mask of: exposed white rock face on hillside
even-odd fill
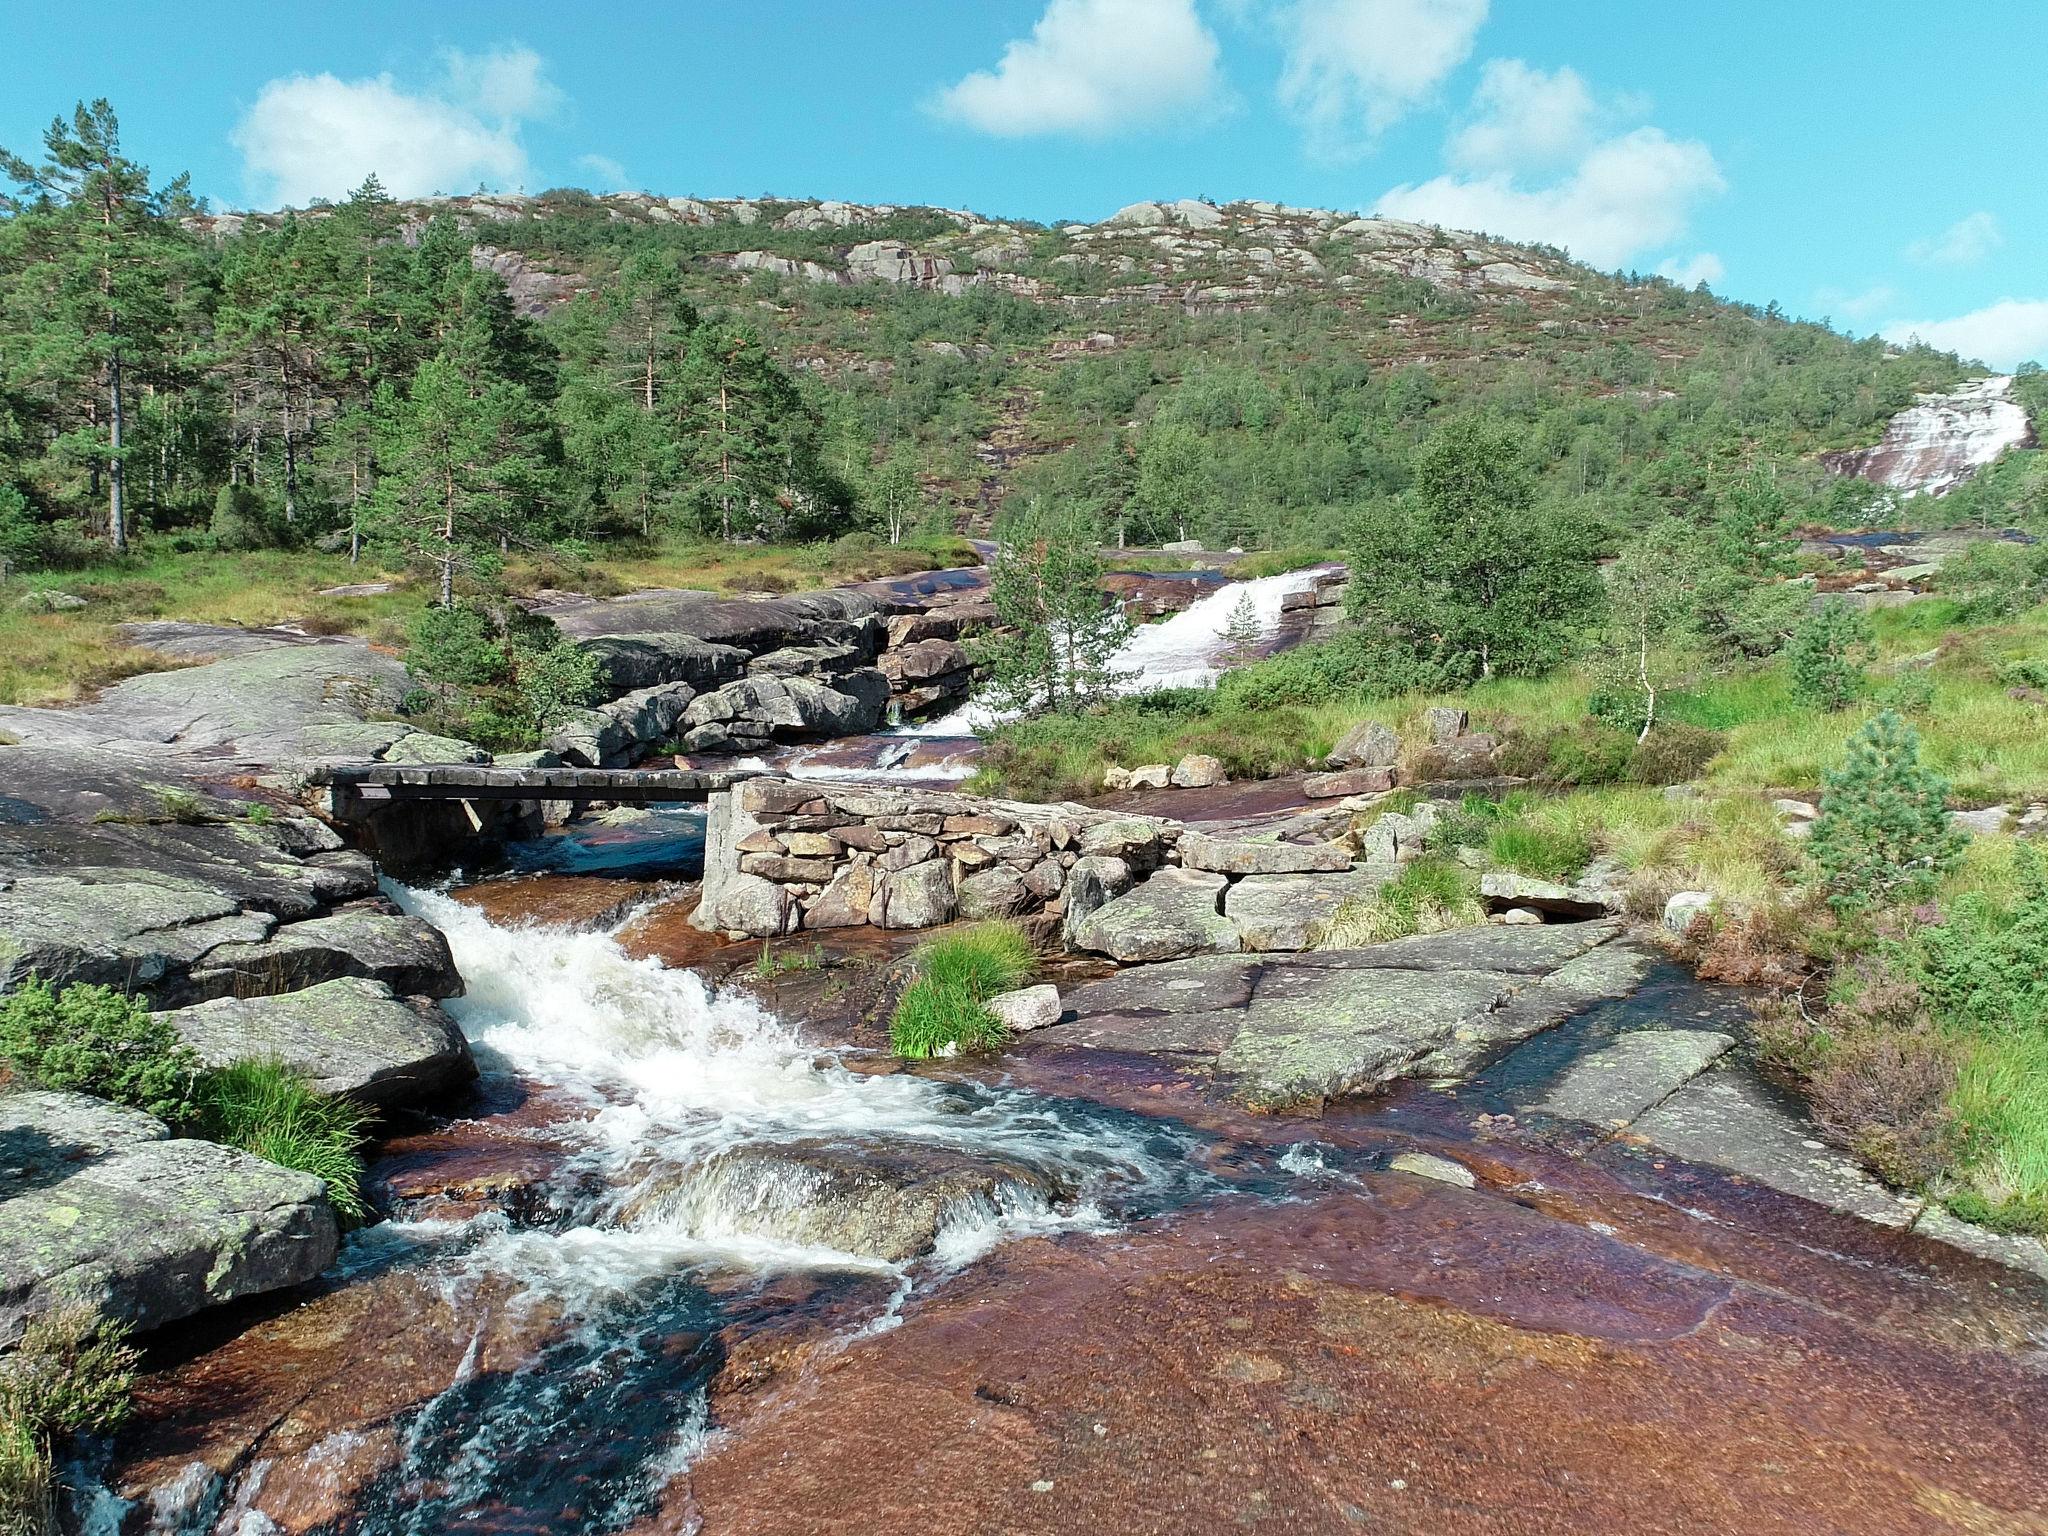
[[[1921,396],[1913,406],[1893,417],[1882,440],[1870,448],[1827,456],[1830,468],[1905,492],[1940,497],[2001,456],[2008,449],[2026,444],[2031,433],[2025,408],[2010,398],[2012,376],[1995,376],[1969,382],[1950,392]]]
[[[516,218],[588,217],[594,208],[610,221],[803,231],[832,240],[835,250],[797,257],[741,244],[703,258],[735,269],[819,284],[891,283],[959,296],[980,287],[1068,307],[1148,302],[1203,312],[1255,309],[1308,287],[1340,296],[1377,278],[1404,277],[1487,302],[1532,302],[1573,287],[1576,268],[1552,253],[1403,221],[1256,201],[1217,205],[1195,199],[1135,202],[1094,224],[1070,223],[1053,230],[958,210],[808,200],[794,203],[614,193],[581,202],[494,194],[422,200],[404,205],[407,239],[443,212],[476,229]],[[587,288],[579,273],[549,269],[517,253],[483,246],[476,259],[504,276],[522,310],[538,316]],[[194,224],[223,236],[272,214],[200,216]],[[888,237],[908,219],[927,229],[910,239]]]

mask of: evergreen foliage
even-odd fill
[[[1851,742],[1844,760],[1824,775],[1821,806],[1808,847],[1823,876],[1823,891],[1830,905],[1845,914],[1927,897],[1940,876],[1959,863],[1968,838],[1950,822],[1945,804],[1949,783],[1921,762],[1919,735],[1896,714],[1887,710],[1868,723]]]
[[[1132,634],[1131,620],[1102,592],[1098,531],[1088,518],[1070,509],[1035,509],[1014,517],[1003,529],[991,566],[990,596],[1002,629],[973,643],[970,651],[985,673],[984,698],[998,710],[1076,714],[1103,699],[1124,679],[1113,659]]]
[[[128,1415],[140,1353],[125,1342],[125,1330],[82,1303],[66,1303],[29,1318],[12,1353],[0,1357],[0,1536],[45,1536],[56,1530],[54,1462],[57,1447],[74,1435],[111,1430]]]
[[[135,1000],[100,984],[74,983],[59,990],[33,974],[0,1002],[0,1062],[41,1087],[82,1092],[141,1109],[176,1126],[190,1119],[201,1063],[170,1025]]]
[[[1257,659],[1257,650],[1262,634],[1254,602],[1248,590],[1240,594],[1231,611],[1222,636],[1223,645],[1220,659],[1225,671],[1234,671],[1249,665]]]
[[[1868,618],[1838,598],[1828,599],[1794,631],[1787,652],[1794,696],[1833,712],[1845,708],[1862,692],[1865,666],[1875,655],[1874,637]]]

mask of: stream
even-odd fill
[[[203,1320],[155,1343],[132,1425],[70,1466],[69,1527],[96,1536],[669,1532],[1212,1530],[1844,1530],[1902,1529],[1900,1508],[1960,1510],[1941,1530],[2034,1529],[1998,1521],[2006,1468],[2038,1493],[2048,1311],[1991,1267],[1674,1160],[1521,1132],[1515,1121],[1574,1056],[1636,1027],[1726,1028],[1742,998],[1664,966],[1635,994],[1538,1036],[1465,1083],[1410,1083],[1314,1117],[1250,1114],[1158,1058],[1052,1047],[912,1071],[700,975],[693,952],[631,942],[635,926],[682,911],[672,880],[701,860],[702,815],[679,809],[586,824],[513,848],[487,908],[451,889],[385,885],[386,896],[443,931],[468,990],[446,1005],[471,1040],[483,1077],[461,1117],[395,1127],[370,1174],[390,1219],[355,1233],[313,1293]],[[1129,661],[1153,687],[1214,682],[1216,642],[1240,588],[1226,587],[1137,637]],[[937,726],[813,749],[813,768],[888,774],[928,749],[972,753]],[[1472,1188],[1389,1170],[1413,1150],[1456,1157]],[[1249,587],[1272,645],[1300,573]]]

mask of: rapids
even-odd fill
[[[1018,1236],[1103,1233],[1215,1191],[1197,1135],[1165,1122],[1024,1090],[857,1071],[746,998],[713,992],[696,974],[629,957],[609,933],[496,922],[445,894],[387,884],[386,894],[445,933],[468,992],[448,1005],[472,1040],[488,1099],[525,1096],[552,1107],[530,1134],[567,1149],[546,1180],[538,1218],[491,1210],[460,1220],[394,1219],[351,1236],[328,1297],[343,1302],[353,1287],[442,1313],[461,1327],[369,1479],[348,1499],[350,1532],[419,1533],[454,1529],[611,1531],[642,1517],[715,1432],[705,1392],[731,1338],[797,1313],[842,1345],[893,1327],[906,1300]],[[928,1251],[905,1256],[819,1241],[819,1200],[847,1199],[853,1218],[824,1213],[824,1230],[860,1233],[877,1200],[871,1183],[848,1193],[829,1173],[838,1164],[913,1174],[985,1167],[987,1185],[945,1198]],[[236,1516],[265,1497],[265,1460],[211,1479],[199,1463],[149,1495],[148,1516],[102,1487],[83,1504],[78,1524],[92,1532],[270,1530]],[[352,1430],[331,1435],[305,1459],[340,1466],[378,1446]]]

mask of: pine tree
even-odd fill
[[[1932,893],[1937,878],[1959,864],[1968,838],[1952,823],[1944,806],[1949,782],[1921,763],[1919,736],[1896,713],[1887,710],[1868,723],[1851,742],[1842,764],[1824,774],[1820,812],[1808,846],[1824,877],[1826,899],[1839,912],[1847,913],[1922,898]]]
[[[1000,629],[971,648],[985,675],[984,697],[998,709],[1028,712],[1079,713],[1104,698],[1129,677],[1115,666],[1115,657],[1133,633],[1132,621],[1103,590],[1097,530],[1087,516],[1070,508],[1058,512],[1026,511],[1000,530],[998,549],[992,560],[990,594]]]
[[[1234,670],[1245,666],[1256,660],[1262,632],[1255,604],[1249,590],[1243,590],[1230,611],[1222,637],[1221,663],[1226,670]]]
[[[559,411],[568,461],[611,510],[625,514],[644,537],[665,517],[683,490],[684,441],[696,409],[688,366],[692,343],[703,322],[683,294],[683,272],[673,256],[643,253],[628,259],[611,288],[573,304],[557,328],[565,359],[565,380]]]
[[[189,250],[166,219],[166,210],[191,206],[183,177],[160,192],[151,189],[148,170],[121,153],[118,122],[108,101],[79,104],[69,122],[56,118],[44,135],[45,159],[38,165],[0,148],[0,172],[21,189],[22,197],[10,201],[24,258],[9,296],[7,368],[57,399],[55,453],[86,464],[92,485],[105,487],[108,539],[117,552],[128,548],[131,516],[127,486],[130,418],[138,389],[158,360],[174,310],[173,291],[189,265]]]
[[[1855,699],[1864,684],[1864,665],[1875,656],[1874,633],[1867,617],[1838,598],[1829,598],[1794,631],[1787,653],[1794,696],[1830,711],[1840,711]]]
[[[521,384],[472,373],[461,360],[443,352],[420,367],[406,396],[383,426],[378,453],[383,470],[374,496],[377,531],[436,573],[440,606],[452,609],[458,572],[491,572],[517,532],[523,544],[544,544],[546,529],[540,519],[548,491],[547,422]]]
[[[1785,576],[1793,571],[1798,543],[1792,532],[1791,504],[1776,476],[1759,468],[1734,481],[1719,495],[1713,529],[1713,544],[1721,565],[1752,578]]]

